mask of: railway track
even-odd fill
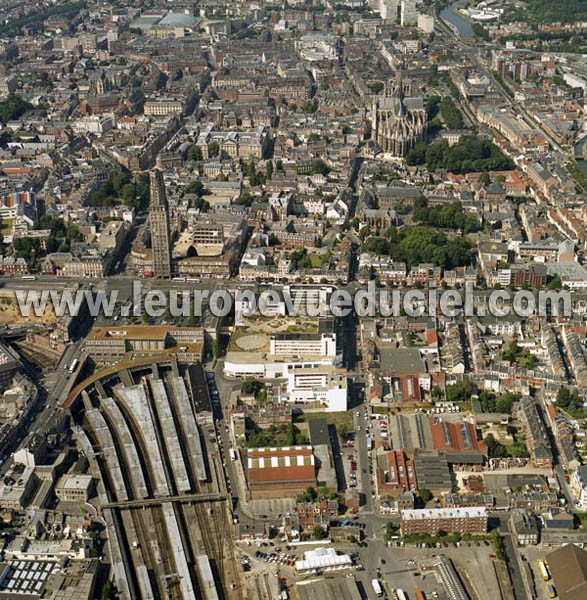
[[[174,468],[176,464],[168,453],[168,441],[163,434],[160,421],[161,415],[148,406],[164,475],[166,493],[157,498],[157,486],[161,487],[161,476],[154,471],[159,465],[153,458],[154,450],[146,439],[143,425],[129,406],[128,399],[120,395],[114,387],[98,387],[86,409],[98,407],[111,434],[118,459],[121,479],[129,497],[114,497],[111,493],[102,507],[111,509],[120,519],[124,537],[125,557],[133,574],[133,598],[181,599],[186,595],[204,599],[205,593],[201,587],[204,583],[196,566],[196,557],[206,553],[210,562],[219,597],[232,600],[243,598],[240,583],[240,566],[230,543],[232,536],[232,523],[224,469],[217,448],[208,448],[208,478],[205,482],[185,443],[180,441],[180,451],[183,456],[192,492],[178,492],[178,476]],[[102,475],[107,488],[112,488],[108,470],[102,465]],[[180,434],[181,416],[174,408],[171,413]],[[137,483],[136,468],[138,461],[145,481]],[[110,396],[120,412],[101,400]],[[135,456],[128,454],[128,443],[134,444],[136,451]],[[121,417],[127,425],[127,431],[120,424]],[[175,519],[170,519],[170,511],[175,512]],[[192,590],[186,591],[187,584],[193,585]],[[202,451],[206,453],[206,444],[202,443]]]

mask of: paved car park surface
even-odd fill
[[[466,588],[471,589],[477,598],[500,598],[500,589],[494,566],[494,560],[489,555],[493,553],[493,548],[482,543],[478,546],[474,543],[470,546],[465,545],[455,548],[449,543],[448,547],[436,548],[418,548],[414,545],[406,545],[402,548],[397,546],[389,547],[381,540],[368,541],[367,548],[358,548],[358,561],[366,570],[356,572],[357,580],[362,582],[368,598],[374,597],[370,583],[373,578],[379,578],[388,592],[388,597],[393,598],[390,591],[400,588],[411,598],[415,597],[416,588],[423,590],[428,598],[434,598],[433,593],[437,593],[439,599],[447,598],[446,592],[433,570],[425,570],[426,564],[432,562],[434,558],[441,554],[451,559]]]
[[[552,578],[549,581],[545,582],[538,568],[537,560],[541,560],[544,561],[548,554],[554,550],[550,548],[544,548],[536,546],[529,546],[531,547],[521,548],[520,551],[521,556],[526,560],[531,572],[534,583],[535,596],[536,600],[547,600],[549,597],[547,585],[554,585]]]

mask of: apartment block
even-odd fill
[[[435,535],[440,531],[451,533],[483,534],[487,532],[488,518],[486,507],[467,507],[463,508],[445,508],[414,510],[401,510],[400,527],[402,535],[429,534]]]

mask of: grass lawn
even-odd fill
[[[4,236],[12,235],[13,231],[14,222],[13,219],[0,219],[0,234]]]
[[[326,418],[328,424],[337,426],[338,429],[344,423],[349,431],[353,431],[354,427],[353,422],[353,411],[335,412],[328,413],[326,412],[317,412],[313,413],[307,412],[296,416],[296,422],[307,422],[314,419]]]

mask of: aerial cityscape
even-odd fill
[[[578,0],[42,0],[0,2],[0,600],[508,600],[587,600],[587,3]]]

